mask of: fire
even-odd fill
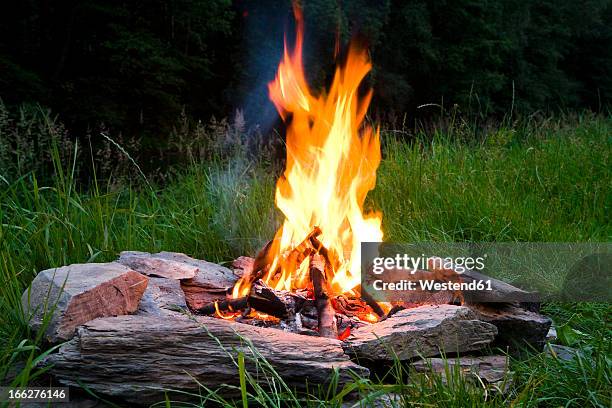
[[[371,63],[366,50],[354,44],[350,46],[345,63],[336,69],[332,84],[328,91],[317,95],[310,89],[305,78],[302,58],[303,36],[303,19],[301,11],[296,6],[297,35],[294,49],[290,52],[285,39],[285,49],[275,80],[269,84],[270,97],[287,126],[286,142],[287,160],[284,173],[277,182],[275,203],[285,216],[284,224],[277,232],[269,252],[271,266],[262,279],[276,290],[294,290],[308,286],[308,259],[296,260],[291,250],[300,244],[317,225],[322,230],[318,240],[328,251],[333,261],[333,269],[327,272],[333,294],[352,293],[360,283],[360,243],[364,241],[381,241],[383,237],[380,212],[364,213],[363,206],[367,193],[375,187],[377,169],[381,160],[379,129],[375,130],[364,121],[372,94],[371,90],[361,97],[358,91],[360,84],[371,69]],[[244,294],[249,288],[237,284],[234,295]]]

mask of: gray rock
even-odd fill
[[[127,266],[145,275],[173,279],[184,279],[193,278],[198,271],[197,260],[193,259],[182,253],[162,252],[156,254],[152,254],[147,252],[131,251],[122,251],[117,262]]]
[[[483,383],[489,389],[493,389],[503,392],[507,391],[512,383],[512,376],[509,370],[509,362],[506,356],[496,355],[492,356],[450,358],[446,359],[440,358],[431,358],[414,362],[412,366],[417,373],[434,373],[440,375],[444,384],[448,382],[447,374],[451,374],[452,379],[455,372],[469,380],[473,380],[474,385],[481,387]]]
[[[202,307],[215,301],[225,299],[228,289],[232,288],[237,280],[242,276],[243,271],[240,269],[232,270],[217,264],[193,258],[181,253],[169,252],[161,252],[154,254],[135,251],[123,251],[117,261],[126,265],[141,273],[149,276],[180,280],[180,285],[185,295],[185,300],[188,306],[194,310]]]
[[[135,405],[148,404],[164,399],[164,390],[180,390],[198,393],[200,389],[198,382],[214,390],[226,384],[239,385],[238,367],[231,357],[236,358],[238,350],[244,352],[247,370],[262,384],[266,384],[266,374],[262,370],[263,357],[289,386],[303,388],[305,384],[324,384],[329,381],[334,370],[338,370],[340,385],[352,380],[351,373],[367,377],[368,370],[350,361],[344,353],[339,340],[306,336],[206,317],[189,317],[179,313],[170,312],[163,315],[134,315],[95,319],[78,328],[76,337],[60,347],[59,352],[48,356],[42,365],[52,365],[50,372],[61,384],[71,386],[80,381],[96,393],[126,400]],[[239,395],[239,389],[224,387],[219,392],[223,395],[232,396]],[[258,368],[253,362],[254,350],[247,345],[249,340],[257,351]],[[171,399],[180,398],[178,394],[170,394]]]
[[[343,408],[399,408],[404,406],[402,402],[402,396],[399,394],[393,393],[389,393],[378,396],[373,397],[367,396],[359,400],[351,400],[343,402],[341,406]]]
[[[435,356],[443,352],[450,353],[471,351],[481,349],[491,343],[497,333],[496,327],[492,324],[477,320],[475,313],[466,307],[447,305],[432,305],[403,310],[387,319],[369,326],[359,328],[353,331],[344,345],[345,351],[359,359],[392,361],[394,353],[401,360],[408,360],[419,356],[424,357]]]
[[[30,325],[36,332],[42,328],[45,314],[52,313],[45,331],[45,336],[48,341],[54,343],[71,339],[76,327],[98,317],[123,315],[135,312],[147,286],[148,278],[119,263],[91,263],[89,264],[78,264],[45,270],[39,273],[22,296],[22,306],[26,316],[30,317]]]
[[[193,278],[181,280],[181,287],[185,294],[187,305],[192,309],[198,309],[212,302],[225,299],[228,292],[242,275],[242,270],[234,270],[212,263],[204,261],[198,261],[198,271]]]
[[[577,357],[580,352],[579,350],[566,346],[554,344],[548,344],[545,348],[545,353],[549,356],[553,358],[558,359],[565,361],[570,361]]]
[[[551,325],[552,321],[547,317],[534,312],[523,309],[515,305],[508,305],[496,304],[494,305],[472,305],[469,307],[476,312],[479,319],[490,323],[496,326],[498,330],[498,334],[493,345],[504,349],[508,348],[512,351],[519,350],[523,347],[532,347],[538,350],[542,350],[545,342],[545,338]]]
[[[490,277],[472,270],[468,270],[460,275],[463,282],[469,283],[473,281],[490,281],[492,290],[469,291],[464,293],[465,301],[469,303],[477,302],[480,303],[492,302],[490,303],[535,302],[539,302],[540,298],[539,294],[523,290],[507,283]]]
[[[476,376],[488,383],[495,383],[503,380],[508,373],[508,357],[497,355],[492,356],[472,357],[449,358],[445,359],[441,358],[429,358],[425,360],[415,361],[412,365],[416,372],[423,373],[434,372],[445,376],[447,369],[452,373],[457,368],[460,373],[465,375]]]
[[[174,311],[181,310],[187,310],[187,307],[184,294],[179,281],[174,279],[156,278],[152,276],[149,280],[148,286],[140,302],[138,309],[138,314],[162,314],[170,310]]]

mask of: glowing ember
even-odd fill
[[[285,52],[274,81],[269,84],[270,97],[282,117],[287,123],[287,160],[285,172],[277,183],[275,203],[285,216],[284,224],[277,232],[269,252],[269,267],[262,279],[276,290],[292,290],[308,287],[308,259],[298,259],[299,252],[294,250],[318,225],[321,230],[319,243],[327,249],[332,265],[326,272],[332,294],[352,294],[360,283],[360,242],[365,241],[381,241],[383,236],[381,228],[381,213],[364,214],[363,206],[366,195],[375,185],[377,168],[381,159],[379,132],[363,122],[372,95],[371,91],[360,97],[358,87],[372,67],[366,51],[353,44],[350,48],[345,63],[337,68],[329,92],[315,96],[307,84],[302,65],[303,21],[301,11],[296,6],[297,34],[295,48],[290,53],[285,40]],[[249,290],[248,282],[239,282],[234,291],[235,297],[247,294]],[[366,320],[376,321],[378,317],[367,315]]]
[[[214,302],[215,312],[215,316],[216,316],[222,319],[229,320],[233,319],[238,316],[241,314],[231,311],[227,314],[223,314],[219,309],[219,307],[218,302]]]

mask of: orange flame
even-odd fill
[[[277,232],[271,250],[272,264],[264,278],[265,282],[275,289],[289,290],[306,287],[308,278],[308,262],[297,263],[289,254],[318,225],[322,231],[319,240],[334,256],[334,265],[330,275],[332,290],[336,293],[352,292],[360,283],[360,243],[366,241],[382,241],[381,214],[377,212],[364,214],[363,206],[367,193],[375,187],[377,169],[381,159],[379,130],[373,130],[364,120],[372,94],[371,90],[364,96],[359,96],[358,87],[372,67],[366,50],[351,44],[345,64],[337,68],[329,92],[316,96],[309,88],[304,74],[302,58],[303,38],[303,17],[300,9],[296,6],[297,35],[294,50],[289,53],[286,40],[284,54],[274,81],[269,84],[270,97],[283,119],[288,123],[286,139],[287,159],[285,172],[277,182],[275,202],[286,218],[282,226]],[[234,295],[246,289],[237,285]]]

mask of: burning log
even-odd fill
[[[350,333],[350,328],[355,326],[352,321],[369,315],[367,321],[372,321],[372,310],[380,317],[384,317],[384,310],[372,299],[369,306],[361,299],[350,298],[343,295],[335,296],[332,300],[328,281],[333,276],[334,262],[338,263],[338,258],[316,238],[323,232],[316,225],[309,234],[297,245],[281,255],[282,259],[275,271],[270,270],[272,259],[271,255],[274,245],[271,241],[263,248],[255,259],[244,257],[233,262],[234,266],[243,272],[243,280],[240,285],[248,284],[249,293],[244,297],[208,304],[194,310],[197,314],[211,315],[225,311],[237,312],[248,307],[255,311],[260,312],[282,320],[278,322],[283,330],[299,332],[305,329],[317,328],[321,337],[338,338],[338,332]],[[281,271],[280,264],[284,268],[298,268],[305,260],[309,260],[309,277],[312,284],[314,301],[310,300],[304,285],[303,294],[274,289],[275,273]],[[254,279],[267,273],[268,282],[272,282],[271,288],[260,279]],[[239,321],[251,324],[252,316],[245,316]],[[282,269],[283,277],[288,270]]]
[[[271,262],[270,256],[270,252],[273,246],[273,240],[267,243],[258,254],[254,260],[250,271],[243,276],[246,284],[251,285],[256,281],[262,278],[270,266]],[[297,266],[308,256],[311,254],[310,239],[321,234],[321,229],[315,226],[312,231],[308,234],[306,238],[289,253],[288,258]]]
[[[289,259],[294,253],[296,257],[296,265],[301,264],[305,258],[311,254],[311,243],[313,239],[316,240],[316,237],[322,233],[320,227],[316,226],[312,230],[301,243],[292,250]]]
[[[334,252],[327,248],[319,241],[317,237],[319,234],[315,235],[309,235],[308,239],[309,239],[310,244],[318,254],[320,254],[324,259],[327,265],[328,271],[329,272],[337,269],[339,265],[337,261],[338,259]]]
[[[338,336],[337,324],[334,310],[331,303],[328,293],[327,282],[325,274],[325,267],[319,256],[312,256],[310,262],[310,275],[313,285],[315,302],[318,314],[318,326],[320,336],[330,338],[337,338]]]
[[[385,319],[390,317],[402,310],[404,310],[406,307],[402,305],[394,305],[384,317]]]
[[[259,281],[254,284],[248,297],[248,305],[258,311],[283,319],[287,318],[289,314],[287,306],[285,304],[273,290],[260,281]]]
[[[358,316],[365,313],[368,313],[369,311],[367,307],[362,300],[354,298],[349,298],[344,295],[337,295],[332,301],[333,306],[337,311],[346,315],[350,317],[354,316]]]
[[[250,308],[263,313],[282,319],[292,319],[296,312],[300,311],[306,299],[298,294],[274,290],[261,281],[257,281],[252,284],[251,290],[248,296],[212,302],[194,310],[195,313],[203,315],[213,315],[218,312],[236,312]]]
[[[361,298],[367,305],[371,307],[374,312],[377,315],[381,318],[385,315],[385,313],[381,306],[376,302],[366,290],[362,287],[361,290]]]
[[[220,301],[216,301],[203,306],[200,308],[193,310],[197,313],[203,315],[212,315],[216,313],[218,308],[219,312],[232,311],[239,311],[248,307],[248,297],[244,297],[233,299],[227,299]]]
[[[247,276],[245,276],[246,281],[250,284],[259,279],[263,276],[268,265],[268,261],[270,250],[272,246],[273,240],[270,240],[260,251],[257,255],[253,263],[253,267],[251,273]]]

